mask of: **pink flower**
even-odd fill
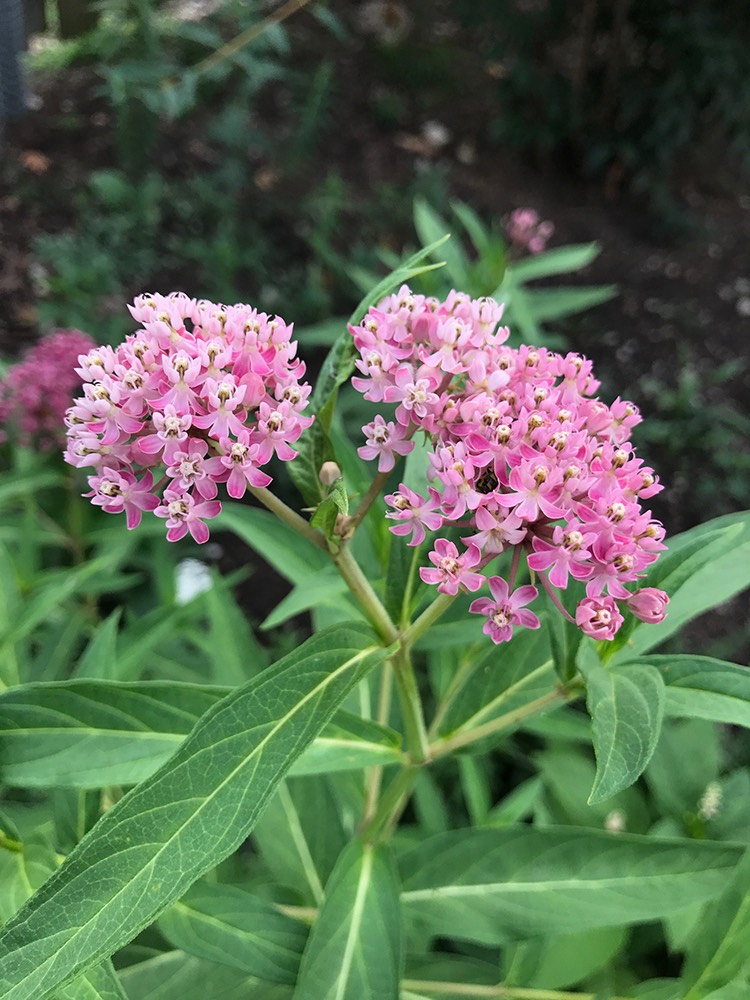
[[[430,489],[430,501],[425,501],[424,497],[409,489],[402,483],[396,493],[386,496],[385,501],[395,509],[386,513],[386,518],[403,522],[391,527],[390,531],[395,535],[405,536],[414,533],[408,545],[412,547],[420,545],[425,540],[425,529],[433,531],[441,527],[444,519],[436,510],[438,503],[438,496],[436,490]]]
[[[470,613],[485,615],[487,619],[482,629],[496,644],[511,640],[514,624],[536,630],[540,627],[539,617],[524,607],[538,596],[537,588],[528,585],[518,588],[511,595],[508,583],[502,577],[489,577],[488,583],[494,600],[487,598],[480,598],[472,602],[469,608]]]
[[[669,597],[664,591],[654,588],[647,587],[634,592],[626,601],[627,607],[638,619],[646,623],[657,624],[664,620],[667,613],[666,608],[669,603]]]
[[[481,562],[481,553],[478,547],[472,544],[466,552],[459,556],[456,546],[446,539],[438,539],[429,557],[435,568],[431,569],[426,567],[420,568],[420,577],[425,583],[436,584],[439,592],[456,596],[460,586],[470,591],[476,591],[483,585],[484,576],[470,571]]]
[[[394,467],[396,460],[396,456],[403,456],[411,452],[414,447],[414,442],[405,440],[405,432],[403,428],[391,421],[386,422],[379,413],[372,422],[362,427],[367,439],[367,444],[357,449],[357,454],[365,460],[372,460],[378,457],[378,472],[390,472]]]
[[[582,600],[577,606],[575,619],[578,626],[584,634],[598,640],[611,640],[620,628],[624,620],[614,599],[608,596],[603,597],[588,597]]]
[[[513,211],[508,221],[507,229],[508,235],[511,241],[535,254],[544,250],[547,243],[554,231],[554,224],[548,221],[541,221],[538,213],[533,208],[518,208]]]
[[[64,442],[63,418],[75,392],[80,390],[85,376],[75,367],[78,359],[95,346],[89,335],[77,330],[57,330],[27,350],[18,363],[10,367],[5,376],[0,379],[0,441],[12,440],[26,447],[32,447],[45,451],[62,446]],[[100,364],[98,370],[103,374],[110,359],[105,348],[98,360]]]
[[[202,520],[216,517],[221,511],[221,503],[216,500],[196,503],[191,495],[165,489],[163,504],[154,509],[155,516],[166,519],[167,541],[178,541],[189,532],[195,541],[201,545],[209,539],[209,529]]]
[[[160,501],[151,491],[153,487],[153,475],[147,471],[139,483],[133,474],[127,471],[119,471],[109,468],[103,468],[101,475],[90,477],[89,482],[93,490],[84,496],[92,497],[92,503],[101,507],[108,513],[126,512],[127,528],[132,530],[139,525],[143,511],[154,511]]]

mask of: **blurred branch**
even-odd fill
[[[268,16],[258,23],[249,27],[210,55],[196,64],[191,71],[195,76],[209,71],[222,62],[230,58],[261,35],[272,26],[280,23],[308,4],[311,0],[288,0]],[[163,88],[173,85],[174,79],[168,79],[161,84]]]

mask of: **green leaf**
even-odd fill
[[[122,608],[118,608],[98,626],[84,652],[78,661],[74,673],[75,677],[86,678],[116,679],[118,675],[117,668],[117,638]]]
[[[658,745],[645,773],[645,779],[661,815],[677,817],[681,822],[688,813],[695,814],[708,785],[718,779],[723,755],[717,727],[702,719],[693,718],[684,720],[665,720]],[[690,767],[685,766],[686,761],[690,761]]]
[[[601,252],[600,247],[596,242],[584,244],[570,245],[550,250],[513,263],[509,268],[516,283],[524,283],[532,280],[577,271],[589,265]]]
[[[71,983],[55,994],[55,1000],[128,1000],[110,960],[106,961],[78,977]]]
[[[553,990],[572,986],[585,980],[610,964],[625,943],[627,931],[621,927],[604,927],[577,933],[566,934],[558,937],[537,939],[521,943],[503,951],[507,969],[503,984]]]
[[[561,319],[574,314],[586,311],[614,297],[617,293],[617,287],[613,285],[604,286],[581,286],[524,290],[527,306],[537,323],[541,323]]]
[[[702,1000],[714,991],[729,984],[741,971],[750,957],[750,851],[747,851],[721,896],[710,905],[698,925],[688,949],[682,976],[685,989],[684,1000]]]
[[[651,567],[641,585],[664,589],[670,596],[667,618],[658,625],[637,623],[623,648],[619,649],[614,658],[619,661],[640,660],[642,655],[658,645],[689,621],[708,610],[726,601],[750,585],[750,511],[712,520],[669,540],[669,550]]]
[[[451,239],[446,242],[443,238],[450,228],[448,223],[422,198],[416,198],[414,202],[413,214],[414,226],[420,241],[424,245],[439,245],[441,254],[444,258],[449,281],[457,287],[465,288],[468,268],[468,261],[459,242]]]
[[[135,784],[148,776],[178,749],[199,718],[228,693],[225,689],[167,682],[151,682],[139,684],[99,681],[71,681],[48,684],[23,685],[0,694],[0,778],[7,783],[24,787],[45,787],[55,785],[82,788],[100,788],[108,784]]]
[[[221,528],[232,531],[252,548],[282,576],[292,584],[300,584],[328,565],[329,561],[325,553],[305,538],[292,532],[270,512],[234,503],[224,503],[219,523]]]
[[[121,970],[119,976],[129,1000],[291,1000],[291,989],[283,985],[274,985],[258,980],[232,968],[198,959],[178,950],[165,953],[159,956]]]
[[[200,882],[195,884],[181,900],[162,914],[158,922],[159,929],[171,944],[194,956],[238,969],[251,976],[271,982],[294,984],[307,935],[307,927],[279,912],[271,903],[237,887]]]
[[[355,626],[340,626],[318,635],[209,710],[172,759],[159,771],[109,810],[63,865],[0,934],[0,959],[12,953],[14,963],[2,965],[0,992],[6,1000],[42,999],[68,980],[117,950],[185,891],[188,886],[241,844],[292,762],[309,745],[350,690],[377,664],[385,660],[389,652],[375,645],[368,630]]]
[[[385,846],[372,846],[355,839],[341,856],[326,886],[325,899],[311,933],[303,958],[294,1000],[393,1000],[398,994],[401,942],[398,885],[393,864]]]
[[[401,735],[393,730],[340,709],[304,754],[299,757],[289,772],[294,776],[310,775],[353,770],[374,766],[385,766],[406,761],[401,748]]]
[[[115,682],[74,681],[20,686],[0,694],[0,779],[18,787],[43,788],[55,785],[77,789],[100,788],[108,784],[131,785],[147,778],[176,751],[204,713],[231,692],[228,688],[156,681],[131,684]],[[398,735],[391,730],[340,711],[315,742],[293,765],[293,774],[314,774],[401,762]]]
[[[316,509],[310,522],[312,526],[321,530],[329,540],[334,539],[336,526],[339,516],[346,516],[349,511],[349,500],[343,478],[338,478],[330,487],[326,495]]]
[[[527,630],[520,633],[513,643],[490,647],[467,674],[440,726],[441,735],[470,730],[529,703],[554,689],[557,679],[544,636],[538,631]]]
[[[592,718],[592,733],[597,762],[596,778],[589,798],[589,803],[602,802],[633,783],[645,769],[656,747],[660,735],[664,702],[664,684],[660,674],[654,667],[634,664],[608,669],[592,663],[583,669],[587,690],[587,705]]]
[[[435,935],[457,937],[493,946],[517,939],[565,934],[574,926],[578,931],[652,921],[692,903],[713,898],[723,889],[741,852],[734,846],[686,841],[659,841],[655,838],[571,829],[519,827],[496,830],[459,830],[429,838],[406,855],[400,864],[403,882],[402,904],[409,919]]]
[[[693,717],[750,728],[750,671],[746,667],[705,656],[687,655],[659,655],[639,658],[637,662],[655,667],[660,673],[666,685],[665,715],[671,717]]]
[[[340,605],[344,602],[351,617],[356,615],[358,611],[347,598],[349,591],[346,583],[332,566],[326,566],[290,591],[266,618],[259,627],[263,630],[269,630],[277,627],[296,615],[325,604]]]

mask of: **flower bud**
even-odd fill
[[[338,480],[342,478],[342,474],[340,469],[336,462],[331,461],[324,462],[319,471],[319,479],[322,485],[330,487]]]
[[[669,602],[669,597],[664,591],[654,588],[642,588],[631,595],[626,602],[628,608],[635,617],[646,623],[657,624],[663,621],[666,616],[666,608]]]

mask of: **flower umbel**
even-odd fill
[[[224,306],[174,293],[139,296],[130,310],[140,328],[116,348],[98,348],[79,355],[77,373],[84,380],[83,395],[67,410],[68,443],[64,458],[73,466],[90,468],[91,501],[110,513],[126,512],[128,528],[137,527],[145,510],[166,520],[168,541],[176,541],[189,533],[196,542],[204,543],[210,534],[205,522],[219,514],[218,485],[225,484],[229,497],[240,499],[249,487],[269,486],[272,478],[261,469],[276,455],[283,462],[297,457],[292,445],[313,420],[303,414],[311,386],[302,382],[306,367],[297,357],[290,324],[243,304]]]
[[[624,620],[617,602],[623,602],[642,621],[658,622],[664,617],[668,597],[654,588],[629,590],[663,549],[664,528],[640,505],[662,488],[653,472],[636,456],[628,437],[641,418],[635,405],[618,398],[610,407],[594,396],[599,386],[589,360],[575,353],[562,355],[543,348],[507,346],[508,329],[500,325],[503,307],[490,298],[474,300],[455,290],[443,301],[414,294],[405,285],[350,328],[360,356],[353,385],[371,401],[395,406],[393,414],[379,414],[363,428],[368,439],[359,456],[378,461],[379,471],[388,473],[420,432],[431,446],[425,491],[417,493],[403,485],[386,499],[392,533],[411,536],[410,546],[420,545],[428,533],[462,527],[464,552],[446,538],[438,538],[419,576],[445,594],[476,590],[484,579],[483,569],[507,549],[514,552],[510,581],[489,576],[491,597],[475,600],[471,610],[487,617],[484,630],[496,643],[509,640],[514,626],[538,627],[536,615],[522,608],[538,594],[534,587],[513,588],[521,557],[567,616],[555,590],[565,590],[573,578],[587,587],[574,619],[585,634],[611,640]]]

